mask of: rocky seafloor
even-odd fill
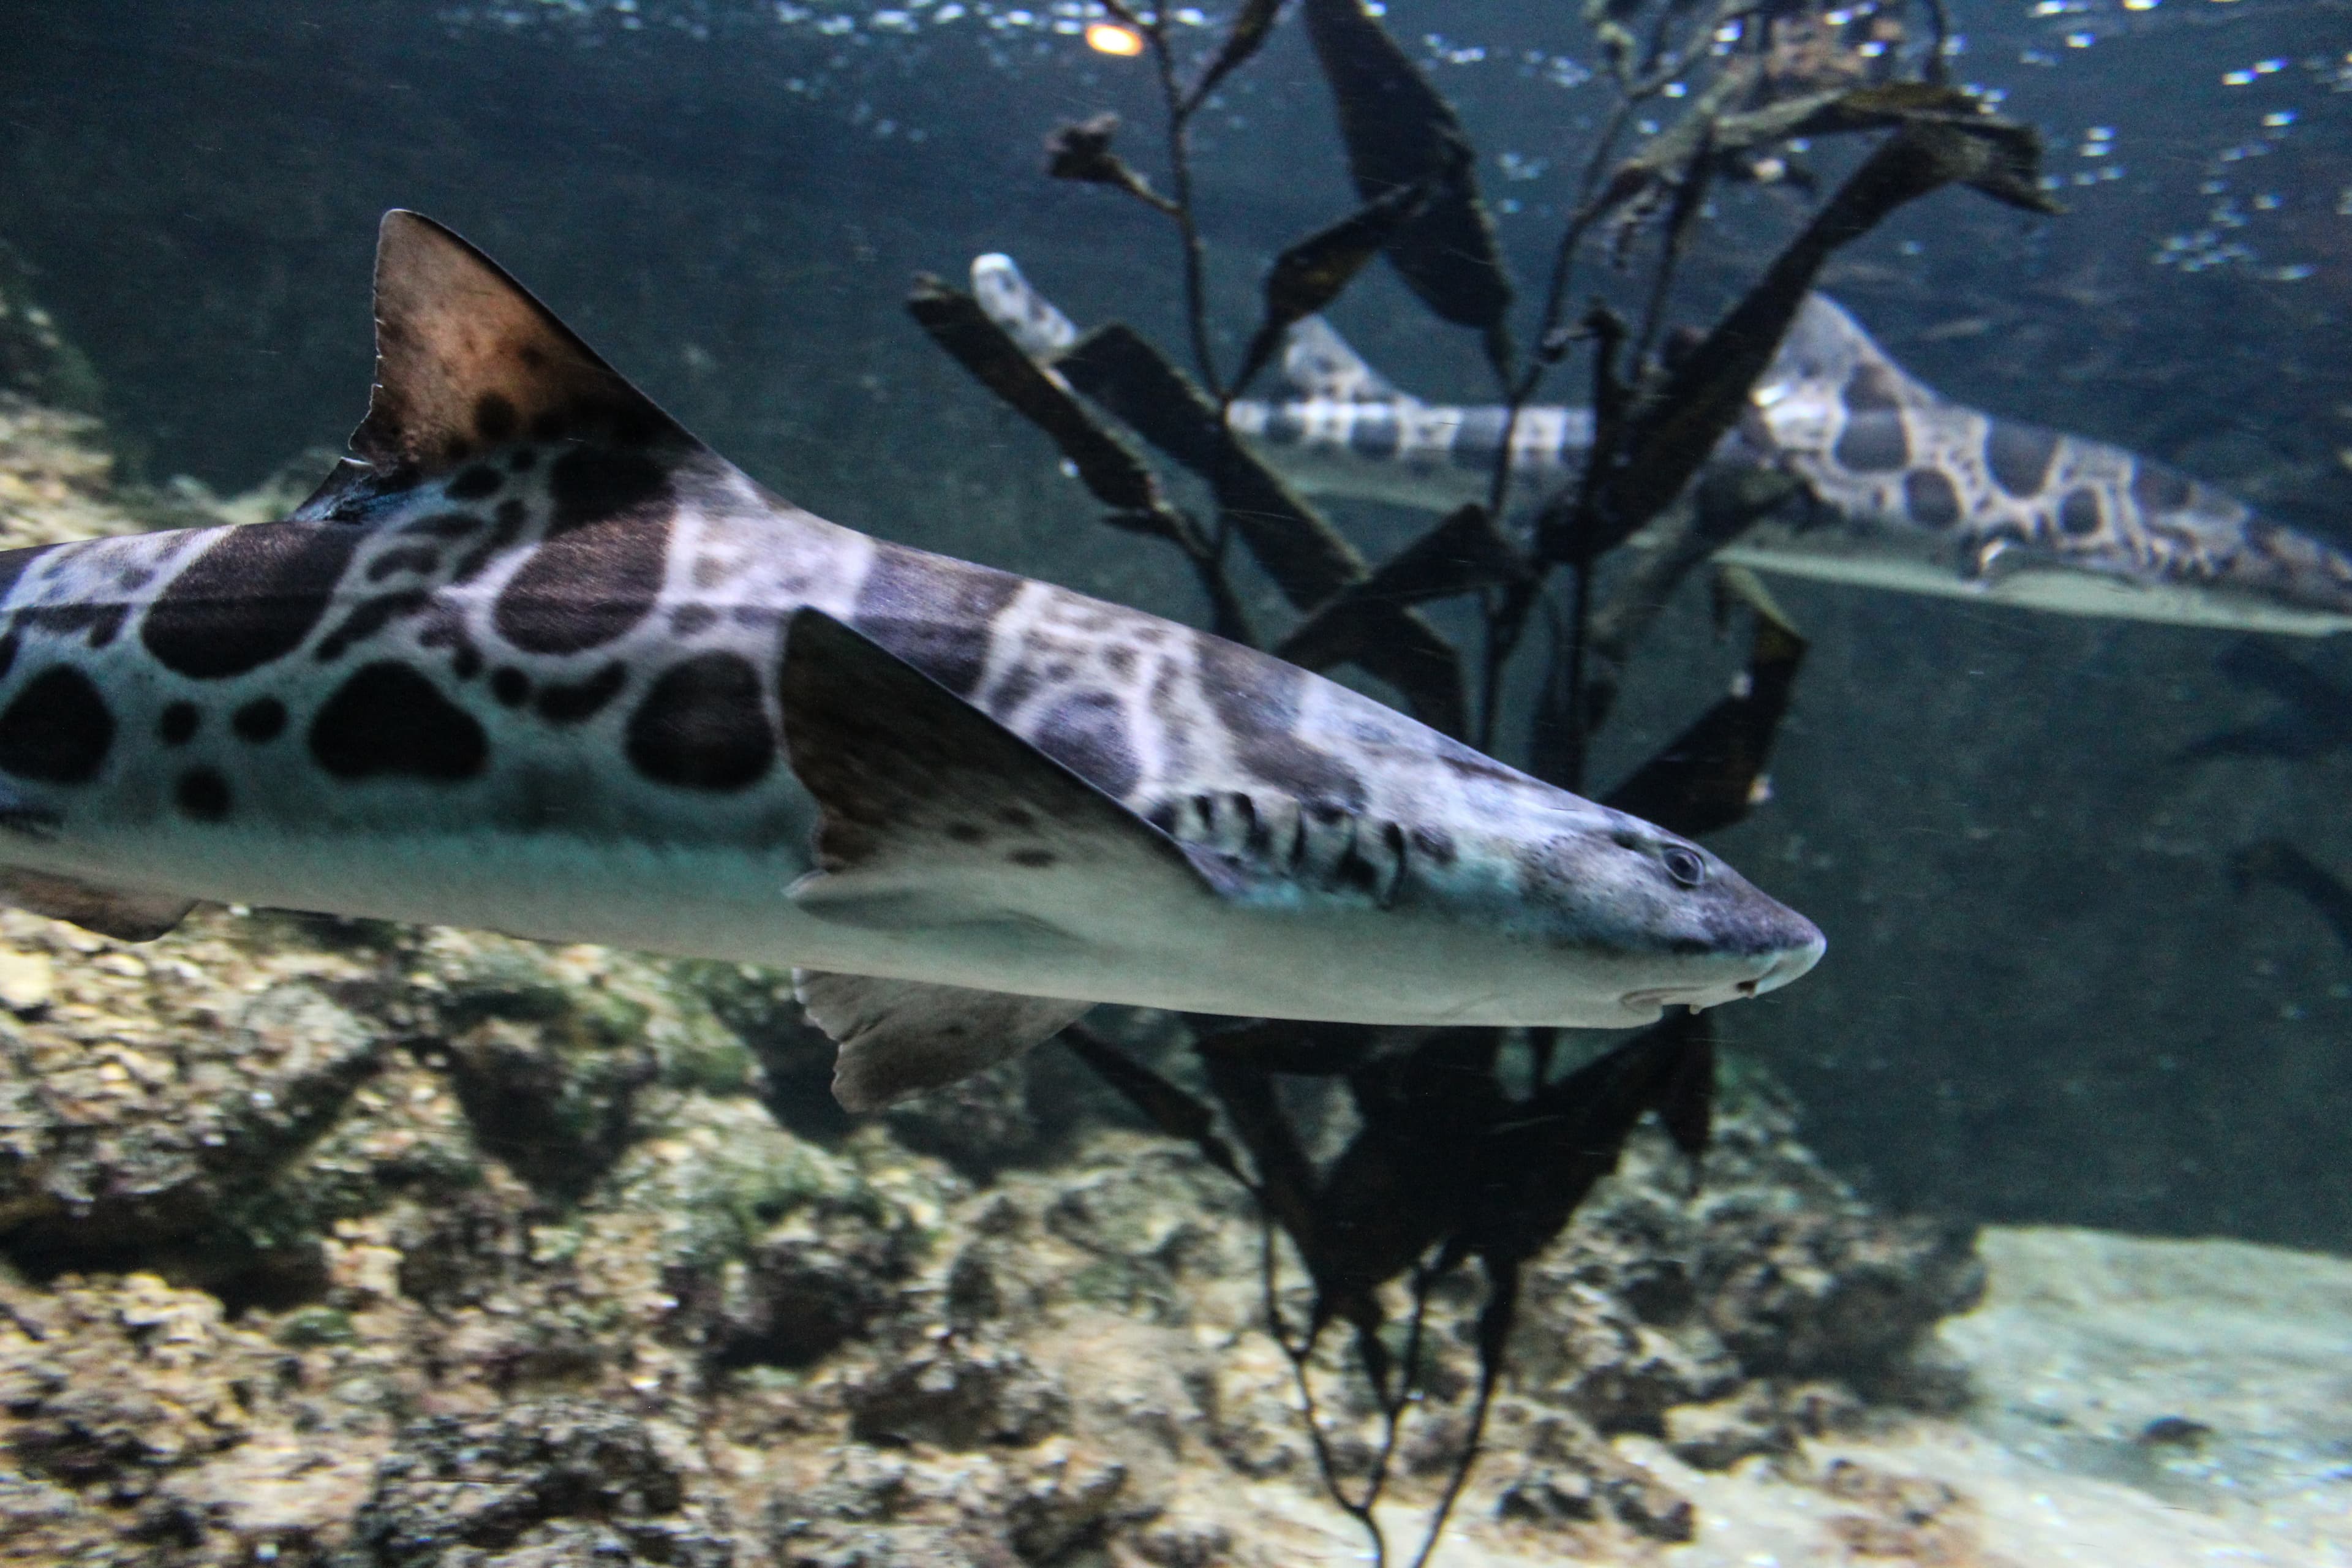
[[[854,1123],[824,1097],[831,1048],[801,1024],[781,974],[369,923],[207,909],[167,939],[133,947],[16,911],[0,912],[0,1558],[21,1563],[848,1568],[1358,1562],[1363,1537],[1323,1496],[1287,1363],[1264,1331],[1259,1225],[1245,1194],[1187,1149],[1139,1128],[1057,1047],[950,1093]],[[1997,1563],[2347,1561],[2352,1266],[2259,1248],[2135,1243],[2082,1233],[1988,1232],[1876,1213],[1810,1156],[1769,1089],[1740,1074],[1698,1188],[1663,1137],[1647,1132],[1530,1276],[1486,1452],[1436,1560],[1455,1564],[1554,1562]],[[115,490],[88,418],[0,398],[0,542],[267,513],[278,496]],[[1441,1292],[1433,1398],[1410,1422],[1385,1521],[1407,1542],[1461,1436],[1473,1297]],[[1341,1471],[1360,1474],[1372,1439],[1332,1360],[1322,1371],[1328,1434]]]

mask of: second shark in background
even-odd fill
[[[1714,468],[1774,468],[1799,480],[1804,495],[1716,552],[1716,560],[1772,573],[2058,613],[2316,637],[2352,628],[2352,556],[2160,463],[2105,443],[1987,414],[1945,398],[1907,374],[1832,300],[1811,296],[1750,397],[1747,416],[1714,455]],[[1282,363],[1289,396],[1233,403],[1231,428],[1304,492],[1442,510],[1483,498],[1507,427],[1516,494],[1539,500],[1573,477],[1593,437],[1591,410],[1561,405],[1527,405],[1513,425],[1503,407],[1433,405],[1397,390],[1318,317],[1293,328]],[[1047,367],[1077,340],[1072,321],[1027,283],[1010,257],[992,253],[972,262],[971,279],[980,302],[1032,358]]]

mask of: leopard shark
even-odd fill
[[[2268,518],[2209,485],[2115,445],[1981,412],[1944,397],[1906,372],[1834,300],[1817,293],[1806,299],[1735,427],[1709,459],[1716,468],[1775,468],[1800,481],[1801,499],[1714,552],[1717,561],[1769,573],[2051,612],[2238,630],[2320,636],[2352,628],[2352,553]],[[1396,390],[1318,316],[1291,328],[1281,363],[1292,396],[1234,401],[1228,426],[1303,492],[1441,510],[1485,498],[1507,430],[1514,493],[1538,502],[1576,478],[1595,437],[1589,408],[1530,405],[1512,422],[1503,407],[1432,404]],[[1033,358],[1048,366],[1076,341],[1076,328],[1000,253],[972,262],[973,290],[992,316]]]
[[[733,961],[791,964],[809,1016],[840,1044],[835,1092],[852,1110],[877,1107],[1009,1058],[1103,1002],[1212,1014],[1388,1025],[1622,1026],[1768,992],[1809,971],[1824,950],[1821,932],[1696,843],[1521,774],[1343,686],[1207,633],[1044,583],[883,542],[824,521],[765,489],[660,411],[482,253],[427,217],[394,210],[378,236],[375,384],[348,458],[286,520],[110,538],[0,552],[0,900],[131,940],[161,934],[201,900],[443,924]]]

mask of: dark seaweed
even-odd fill
[[[1118,189],[1171,218],[1182,242],[1184,300],[1197,382],[1129,326],[1106,324],[1032,376],[1003,363],[1011,341],[969,328],[978,306],[925,279],[911,308],[969,369],[1055,437],[1119,525],[1175,542],[1195,564],[1222,631],[1239,625],[1221,561],[1235,538],[1302,617],[1275,648],[1307,668],[1351,662],[1396,688],[1424,721],[1489,746],[1523,627],[1539,614],[1551,634],[1524,757],[1539,777],[1580,788],[1590,737],[1612,707],[1621,670],[1665,596],[1708,554],[1797,495],[1787,477],[1759,468],[1695,479],[1731,427],[1826,258],[1899,208],[1955,182],[2042,212],[2034,136],[1939,80],[1942,17],[1929,7],[1929,50],[1904,80],[1871,56],[1771,53],[1778,26],[1812,16],[1803,3],[1763,16],[1742,1],[1592,0],[1621,103],[1592,144],[1577,209],[1563,228],[1525,366],[1515,364],[1507,321],[1514,294],[1475,183],[1475,153],[1449,106],[1358,0],[1301,0],[1308,32],[1333,97],[1360,210],[1286,248],[1265,281],[1264,312],[1234,382],[1221,381],[1212,353],[1186,130],[1211,89],[1250,58],[1281,5],[1251,3],[1188,90],[1160,16],[1106,0],[1106,8],[1148,40],[1166,102],[1171,195],[1163,195],[1109,150],[1116,121],[1100,116],[1055,133],[1052,173]],[[1697,1016],[1676,1016],[1570,1073],[1552,1078],[1553,1033],[1530,1031],[1537,1086],[1513,1095],[1499,1070],[1507,1030],[1393,1030],[1297,1022],[1195,1023],[1194,1044],[1213,1106],[1079,1028],[1064,1036],[1075,1052],[1156,1126],[1250,1188],[1266,1224],[1264,1290],[1269,1329],[1292,1362],[1328,1491],[1388,1559],[1373,1509],[1388,1482],[1406,1409],[1425,1396],[1424,1311],[1438,1282],[1475,1262],[1485,1283],[1467,1433],[1414,1563],[1425,1563],[1475,1460],[1517,1308],[1520,1267],[1559,1234],[1651,1111],[1696,1164],[1706,1145],[1713,1095],[1713,1042]],[[1478,331],[1508,405],[1486,504],[1463,507],[1377,566],[1229,432],[1230,405],[1295,322],[1328,304],[1381,253],[1434,316]],[[1764,773],[1806,646],[1751,577],[1724,574],[1718,606],[1752,612],[1750,656],[1732,691],[1626,779],[1609,803],[1688,835],[1741,821],[1765,798]],[[1883,136],[1712,328],[1666,335],[1664,312],[1711,181],[1764,178],[1791,137]],[[1520,532],[1505,527],[1511,429],[1549,371],[1580,345],[1589,348],[1596,438],[1585,469]],[[1385,1433],[1369,1477],[1351,1492],[1316,1419],[1309,1357],[1333,1325],[1345,1324]],[[1344,1079],[1362,1127],[1339,1156],[1318,1169],[1275,1085],[1282,1074]],[[1595,300],[1568,326],[1574,264],[1597,236],[1622,269],[1653,229],[1658,236],[1637,321]],[[1218,518],[1207,531],[1133,474],[1134,454],[1095,425],[1082,396],[1207,484]],[[1475,704],[1464,692],[1462,655],[1413,606],[1475,595],[1486,631]],[[1704,83],[1675,123],[1621,157],[1633,110],[1692,77]],[[1594,613],[1593,573],[1636,531],[1660,519],[1661,542]],[[1307,1320],[1287,1322],[1280,1306],[1281,1237],[1314,1286]],[[1401,1352],[1389,1338],[1381,1292],[1403,1280],[1412,1306]],[[1727,57],[1708,53],[1719,28],[1750,22]],[[1565,606],[1548,586],[1557,572],[1569,579]],[[2246,874],[2289,864],[2273,851]]]

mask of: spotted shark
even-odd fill
[[[1533,780],[1341,686],[1240,645],[1050,584],[879,541],[824,521],[766,490],[651,404],[489,259],[430,219],[396,210],[383,221],[376,262],[376,384],[347,460],[286,520],[105,539],[0,553],[0,899],[129,939],[160,934],[202,900],[492,930],[793,967],[808,1014],[840,1043],[836,1095],[866,1109],[1004,1060],[1103,1001],[1223,1015],[1393,1024],[1620,1026],[1771,991],[1813,966],[1822,934],[1696,844]]]
[[[1984,413],[1943,397],[1901,368],[1835,300],[1809,296],[1734,429],[1710,458],[1716,468],[1772,467],[1801,481],[1801,502],[1754,525],[1714,558],[1770,573],[2046,611],[2249,631],[2324,636],[2352,627],[2352,555],[2165,465],[2110,444]],[[1515,494],[1540,500],[1575,478],[1594,437],[1589,408],[1528,405],[1513,425],[1502,407],[1433,405],[1396,390],[1318,316],[1292,328],[1281,363],[1292,396],[1233,403],[1229,426],[1303,492],[1444,510],[1485,497],[1507,430]],[[1076,328],[1001,254],[971,264],[976,296],[1032,357],[1047,365],[1076,340]]]

